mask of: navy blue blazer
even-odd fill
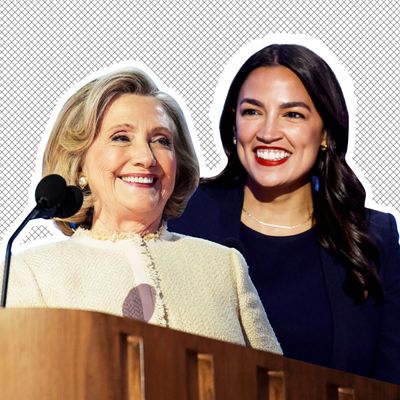
[[[329,302],[332,310],[333,342],[330,367],[349,372],[400,384],[400,256],[399,237],[394,217],[390,214],[369,210],[369,229],[380,250],[381,268],[380,275],[384,289],[384,303],[377,305],[370,299],[360,305],[355,305],[352,299],[346,295],[342,288],[345,277],[345,270],[340,262],[320,247],[323,270],[327,285]],[[201,185],[190,200],[184,214],[178,219],[168,221],[169,230],[206,239],[227,245],[239,241],[240,223],[243,200],[243,186],[228,189]]]

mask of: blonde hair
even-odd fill
[[[155,97],[173,122],[176,130],[174,140],[174,145],[177,163],[177,170],[174,190],[165,207],[163,213],[163,219],[179,217],[183,212],[189,198],[198,185],[199,177],[199,167],[187,124],[183,113],[178,103],[168,94],[160,91],[151,79],[141,70],[131,68],[117,71],[98,78],[85,85],[69,98],[59,113],[52,130],[45,149],[43,161],[43,175],[56,174],[63,176],[68,185],[77,185],[83,162],[87,151],[96,137],[104,114],[109,104],[122,94],[132,94]],[[90,190],[84,190],[84,202],[80,211],[72,217],[65,219],[56,219],[56,225],[65,234],[70,236],[74,232],[69,223],[91,229],[93,210],[93,198]]]

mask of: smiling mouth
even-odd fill
[[[257,149],[256,154],[257,158],[261,160],[270,161],[274,162],[275,161],[280,161],[289,158],[291,154],[290,153],[283,150],[268,149]]]
[[[153,185],[157,180],[157,177],[151,176],[120,176],[119,178],[123,181],[130,184]]]

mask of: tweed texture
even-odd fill
[[[24,251],[13,258],[9,287],[8,302],[9,307],[50,307],[84,309],[122,316],[134,289],[144,284],[155,288],[148,291],[155,295],[154,311],[148,322],[192,333],[278,353],[282,352],[254,287],[249,277],[245,261],[238,251],[208,241],[164,231],[160,237],[149,239],[143,246],[143,240],[134,237],[121,240],[104,240],[93,237],[88,231],[80,231],[67,240],[45,245]],[[130,307],[137,308],[140,300],[134,297]],[[140,263],[144,271],[136,271]]]

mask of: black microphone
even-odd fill
[[[56,208],[55,213],[55,217],[63,218],[67,218],[77,213],[80,209],[83,203],[83,194],[81,189],[76,186],[70,185],[66,187],[65,196],[61,202]]]
[[[75,214],[81,208],[83,201],[83,195],[81,190],[77,187],[72,185],[67,186],[64,178],[59,175],[53,174],[45,177],[40,181],[36,189],[35,194],[37,214],[29,219],[40,218],[49,219],[54,217],[67,218]]]
[[[55,207],[62,201],[65,196],[67,186],[64,178],[59,175],[55,174],[51,174],[44,177],[39,183],[36,188],[35,193],[35,198],[37,205],[36,207],[42,210],[46,209],[50,209]]]
[[[39,183],[35,191],[36,206],[33,209],[18,227],[8,241],[6,250],[3,277],[3,281],[1,297],[1,307],[5,307],[7,294],[9,275],[11,257],[12,253],[11,250],[13,241],[30,220],[38,218],[50,219],[56,217],[67,218],[75,214],[81,208],[83,201],[83,195],[81,190],[75,186],[67,186],[64,178],[59,175],[52,174],[44,177]]]

